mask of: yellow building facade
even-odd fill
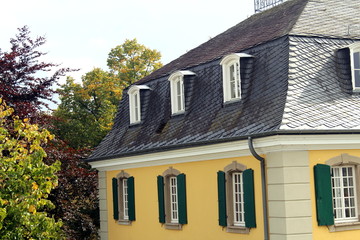
[[[328,164],[338,158],[360,159],[360,149],[356,149],[360,142],[356,136],[317,135],[308,137],[276,136],[254,139],[255,150],[265,159],[266,167],[267,218],[265,222],[268,226],[268,233],[265,235],[262,194],[262,187],[260,163],[249,151],[248,141],[240,141],[188,149],[137,156],[137,163],[133,163],[133,157],[101,163],[96,167],[100,170],[100,197],[103,222],[102,229],[103,239],[232,239],[285,239],[353,239],[360,236],[360,225],[355,222],[330,226],[318,226],[314,174],[314,166],[318,164]],[[256,227],[250,228],[249,232],[241,233],[229,232],[227,228],[219,225],[218,204],[217,172],[234,163],[239,163],[254,170],[254,186],[256,221]],[[159,223],[159,215],[157,182],[156,178],[170,167],[186,174],[187,224],[182,225],[181,229],[167,229],[164,224]],[[127,225],[113,219],[113,195],[111,187],[112,181],[122,170],[133,177],[135,181],[135,198],[136,220]],[[355,176],[359,182],[360,176]]]

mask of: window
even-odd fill
[[[247,169],[244,165],[234,162],[224,168],[224,171],[220,171],[217,173],[218,183],[218,194],[219,226],[226,227],[228,232],[240,233],[249,233],[249,228],[256,227],[254,194],[253,173],[253,169]]]
[[[352,49],[351,53],[352,71],[352,77],[353,89],[356,90],[360,90],[360,47],[356,49]]]
[[[233,101],[231,100],[241,99],[241,83],[240,62],[240,58],[245,57],[251,57],[253,56],[243,53],[235,53],[226,56],[221,60],[220,65],[222,65],[223,79],[223,90],[224,102]]]
[[[331,231],[336,231],[356,229],[360,229],[358,211],[359,213],[359,203],[357,198],[359,195],[359,174],[360,158],[346,154],[343,154],[326,161],[326,164],[318,164],[314,166],[314,175],[316,199],[317,217],[318,225],[321,226],[327,225]]]
[[[170,229],[181,229],[182,224],[187,224],[186,194],[186,185],[185,174],[180,173],[177,169],[170,168],[161,175],[157,177],[158,192],[159,214],[159,223],[165,224],[165,228]]]
[[[129,98],[129,106],[130,124],[136,124],[141,122],[141,107],[140,90],[147,89],[151,89],[147,86],[143,85],[134,85],[132,86],[131,86],[128,92]]]
[[[116,177],[112,179],[113,197],[113,215],[114,219],[123,224],[130,224],[130,222],[135,220],[135,207],[134,184],[134,177],[129,177],[131,176],[122,170]]]
[[[355,170],[354,166],[343,166],[339,167],[331,167],[332,172],[331,173],[333,205],[334,211],[334,216],[335,222],[345,222],[358,221],[358,217],[356,203],[357,201],[356,192]]]
[[[185,112],[185,99],[184,80],[184,76],[189,75],[196,75],[192,72],[190,71],[178,71],[172,74],[171,74],[168,80],[170,81],[171,106],[172,114],[180,114]]]
[[[232,173],[232,179],[233,199],[233,206],[234,216],[233,223],[234,221],[234,226],[245,226],[244,215],[244,209],[243,188],[243,180],[242,173],[240,172],[236,172]]]

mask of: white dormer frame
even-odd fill
[[[232,54],[227,55],[221,60],[220,65],[222,66],[223,86],[223,98],[224,102],[227,102],[235,100],[241,99],[241,85],[240,62],[240,58],[245,57],[251,57],[253,56],[245,53],[234,53]]]
[[[169,76],[168,80],[170,83],[171,104],[171,108],[172,114],[181,114],[185,112],[185,101],[184,80],[184,76],[189,75],[195,75],[195,73],[185,70],[187,71],[179,71],[175,72]]]
[[[140,90],[145,89],[150,89],[148,86],[144,85],[134,85],[130,87],[128,91],[129,99],[129,106],[130,120],[130,124],[137,124],[141,122],[141,107]]]
[[[351,71],[352,81],[352,85],[353,91],[360,92],[360,44],[358,41],[357,43],[351,44],[349,47],[350,51]]]

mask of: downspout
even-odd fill
[[[268,220],[268,211],[266,185],[266,175],[265,162],[265,158],[264,158],[257,154],[257,153],[254,148],[253,143],[253,139],[249,135],[248,139],[248,143],[249,149],[252,154],[256,159],[260,161],[261,167],[261,171],[262,191],[263,211],[264,235],[264,240],[269,240]]]

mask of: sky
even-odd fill
[[[9,42],[10,38],[14,38],[17,33],[17,28],[27,25],[31,32],[31,37],[44,36],[48,42],[39,49],[47,53],[45,61],[61,64],[61,67],[79,68],[80,71],[69,74],[79,82],[82,75],[96,67],[107,70],[106,62],[107,56],[111,49],[121,44],[127,39],[137,39],[139,43],[149,48],[159,50],[162,55],[162,62],[165,64],[175,59],[185,53],[219,34],[250,16],[254,13],[254,0],[126,0],[7,0],[3,0],[1,5],[0,24],[0,49],[7,52],[10,46]]]

